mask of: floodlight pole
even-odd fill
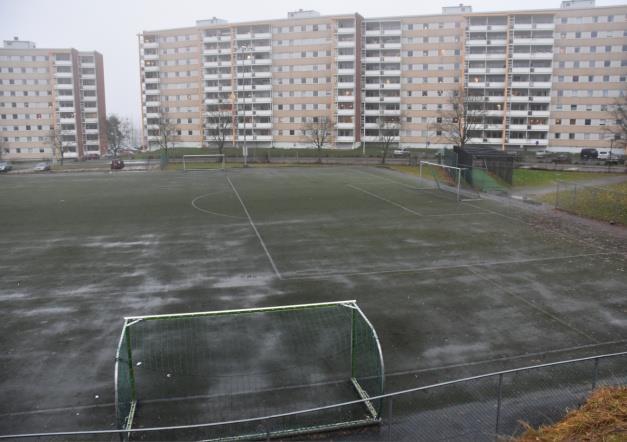
[[[243,125],[244,131],[243,140],[244,142],[242,151],[243,157],[244,167],[248,167],[247,160],[248,152],[247,148],[246,127],[246,91],[244,87],[243,102]],[[251,77],[251,81],[250,83],[252,92],[252,57],[251,53],[253,48],[245,45],[239,48],[238,52],[249,55],[244,55],[243,61],[244,73],[246,73],[245,66],[247,58],[251,60],[250,71]],[[243,85],[246,85],[245,79],[245,75]]]

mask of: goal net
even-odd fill
[[[422,182],[438,190],[450,195],[457,201],[470,200],[479,199],[479,193],[471,187],[465,180],[465,168],[451,166],[425,161],[420,161],[419,166],[419,175]]]
[[[354,301],[170,315],[127,317],[125,321],[117,352],[116,367],[116,408],[119,429],[173,426],[191,426],[206,423],[225,423],[186,430],[192,439],[206,439],[275,437],[379,423],[382,401],[368,399],[383,394],[383,364],[380,346],[375,330]],[[348,406],[330,407],[306,413],[295,412],[360,400]],[[257,418],[268,416],[261,425]],[[165,435],[174,439],[178,434]]]
[[[206,154],[204,155],[183,155],[183,171],[200,171],[223,170],[225,169],[225,154]]]

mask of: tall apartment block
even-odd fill
[[[151,148],[157,148],[160,121],[167,120],[176,127],[176,147],[212,146],[207,117],[214,111],[226,111],[232,115],[232,130],[227,139],[228,144],[285,147],[305,147],[311,145],[305,131],[307,120],[324,117],[334,120],[333,146],[344,149],[381,141],[381,121],[388,117],[401,120],[395,141],[409,147],[450,147],[452,143],[437,129],[443,112],[452,108],[451,97],[457,92],[473,96],[473,105],[480,107],[481,124],[473,128],[470,143],[499,149],[552,148],[573,151],[583,147],[609,147],[613,142],[608,128],[616,124],[610,111],[615,101],[626,93],[627,57],[627,6],[595,7],[593,0],[564,0],[559,9],[478,13],[463,5],[447,8],[437,15],[365,18],[358,14],[322,16],[313,11],[297,11],[280,20],[230,24],[218,19],[198,21],[194,27],[143,32],[139,37],[144,143]]]
[[[85,52],[74,49],[48,49],[36,48],[34,42],[15,40],[6,41],[0,51],[0,149],[3,159],[21,160],[60,159],[62,149],[64,159],[82,159],[88,156],[101,156],[107,151],[105,92],[102,54],[94,51]]]

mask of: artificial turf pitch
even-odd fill
[[[593,230],[584,237],[569,233],[523,209],[486,200],[456,203],[454,195],[426,188],[414,178],[384,169],[361,167],[312,167],[304,168],[233,169],[207,172],[138,172],[12,176],[0,177],[0,303],[2,314],[0,342],[0,434],[42,431],[115,428],[113,375],[114,353],[124,316],[191,312],[356,299],[378,332],[384,354],[388,391],[505,368],[623,350],[627,342],[626,271],[626,244],[597,241]]]

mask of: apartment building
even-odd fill
[[[396,122],[395,142],[412,147],[450,147],[453,143],[438,129],[443,113],[452,108],[451,97],[460,93],[469,95],[481,121],[472,128],[470,143],[502,149],[545,148],[575,151],[583,147],[609,147],[614,143],[609,128],[616,124],[610,111],[616,100],[625,93],[627,66],[627,6],[595,7],[593,0],[564,1],[559,9],[476,13],[468,6],[447,7],[436,15],[365,18],[358,14],[321,16],[314,11],[291,11],[286,19],[231,24],[217,18],[197,22],[195,27],[144,32],[139,37],[144,143],[151,148],[158,148],[159,132],[164,120],[175,127],[175,146],[196,147],[213,145],[209,115],[217,111],[232,115],[232,129],[226,143],[239,146],[311,147],[306,128],[313,119],[328,118],[334,122],[333,145],[338,148],[355,148],[368,143],[378,143],[389,130],[385,121]]]
[[[94,51],[85,52],[74,49],[51,49],[37,48],[33,42],[16,39],[5,41],[0,51],[0,151],[3,159],[14,160],[59,160],[62,152],[64,159],[82,159],[88,156],[100,156],[107,151],[105,93],[102,55]]]

